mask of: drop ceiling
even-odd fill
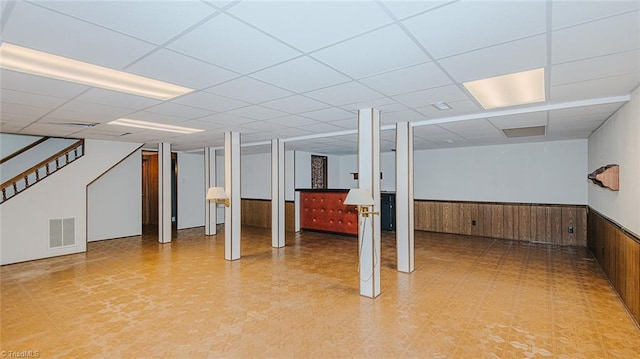
[[[286,148],[331,154],[355,153],[356,110],[371,107],[380,109],[383,128],[392,129],[395,123],[408,121],[415,124],[415,149],[424,149],[586,138],[619,108],[640,83],[640,1],[335,1],[47,1],[2,1],[2,41],[196,89],[189,94],[163,101],[0,69],[1,132],[61,136],[146,143],[171,142],[174,150],[193,150],[209,146],[223,146],[224,131],[239,131],[251,152],[269,151],[269,146],[258,145],[274,138],[310,140],[289,141]],[[465,82],[544,67],[546,102],[485,111],[463,86]],[[200,133],[185,135],[106,124],[122,117],[201,129]],[[543,136],[507,138],[502,129],[547,126]],[[393,149],[393,130],[382,131],[382,150]],[[441,111],[430,105],[444,100],[452,109]],[[82,128],[67,123],[98,123],[96,127]]]

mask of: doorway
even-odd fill
[[[142,229],[143,233],[149,233],[157,230],[159,216],[158,195],[158,154],[154,151],[142,151]],[[177,209],[177,154],[172,152],[171,155],[171,212],[172,230],[177,230],[177,220],[178,216]]]

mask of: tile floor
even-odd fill
[[[399,358],[640,358],[640,332],[588,251],[584,249],[420,232],[416,233],[416,270],[412,275],[395,271],[394,236],[386,232],[382,240],[382,295],[375,300],[358,296],[357,245],[355,238],[316,233],[289,234],[285,249],[271,249],[270,230],[244,227],[241,261],[224,261],[224,235],[204,237],[202,228],[179,231],[171,244],[159,245],[152,235],[90,243],[86,253],[0,267],[1,283],[1,349],[5,355],[30,351],[44,357],[168,357],[191,358],[209,357],[306,358],[354,357]]]

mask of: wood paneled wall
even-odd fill
[[[266,228],[271,228],[271,200],[259,199],[242,199],[241,218],[241,224],[244,225]],[[285,231],[290,232],[295,232],[295,207],[293,201],[285,201]]]
[[[295,230],[295,202],[293,201],[286,201],[285,204],[285,231],[288,232],[294,232]]]
[[[244,225],[265,228],[271,228],[271,200],[257,199],[241,199],[241,224]]]
[[[618,293],[637,322],[640,323],[640,239],[637,235],[628,232],[599,213],[590,208],[588,215],[588,247],[594,255],[611,283]]]
[[[419,230],[448,233],[480,236],[515,240],[550,243],[564,245],[586,246],[587,230],[586,206],[574,205],[498,203],[473,202],[415,200],[415,229]],[[569,233],[568,227],[573,227],[573,233]]]

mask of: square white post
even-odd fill
[[[396,234],[397,256],[397,267],[398,271],[410,273],[414,271],[414,207],[413,184],[413,129],[408,122],[396,123]]]
[[[359,188],[370,190],[374,201],[373,212],[380,212],[380,112],[372,108],[358,110],[358,160]],[[359,242],[360,294],[367,297],[374,298],[380,295],[380,241],[381,231],[380,218],[377,214],[366,217],[359,216]]]
[[[205,196],[205,235],[217,235],[217,205],[215,201],[206,199],[206,195],[208,188],[216,186],[216,154],[215,149],[206,146],[204,154],[204,168],[205,186],[204,190]]]
[[[272,210],[271,214],[272,218],[272,247],[280,248],[285,246],[285,175],[284,142],[278,138],[271,141],[271,180]]]
[[[236,132],[225,132],[225,151],[224,155],[225,161],[225,191],[229,199],[229,206],[225,208],[225,260],[238,260],[241,256],[240,248],[241,242],[241,185],[240,179],[241,159],[240,155],[241,147],[240,133]]]
[[[171,197],[172,193],[171,182],[171,172],[172,168],[171,163],[171,152],[170,143],[158,143],[158,217],[158,242],[163,243],[171,242],[172,226],[172,220],[171,216],[172,208],[172,204]]]

